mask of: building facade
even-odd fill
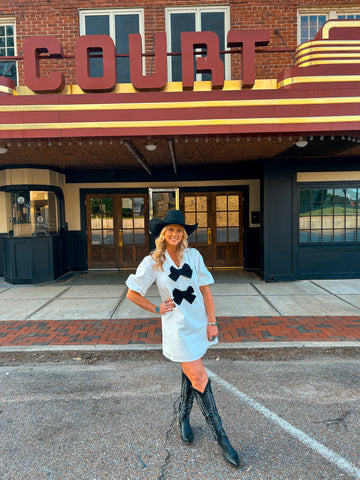
[[[93,269],[133,269],[155,244],[148,231],[149,218],[164,216],[169,208],[182,208],[188,223],[200,223],[189,242],[201,251],[208,267],[256,270],[267,281],[319,278],[359,278],[360,272],[360,3],[355,1],[278,2],[171,2],[62,1],[4,2],[0,6],[0,273],[10,283],[35,283],[53,279],[69,271]]]

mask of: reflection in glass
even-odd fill
[[[326,243],[334,241],[333,240],[333,231],[332,229],[330,230],[323,230],[323,236],[322,241]]]
[[[238,210],[239,208],[239,196],[237,195],[235,196],[229,196],[228,199],[228,210]]]
[[[344,229],[334,229],[334,242],[343,242],[345,240]]]
[[[227,197],[225,196],[217,196],[216,199],[216,210],[218,211],[223,210],[221,211],[227,210]]]
[[[199,227],[207,227],[207,213],[198,213],[197,218],[197,222],[199,223]]]
[[[239,213],[237,212],[229,212],[228,214],[229,220],[228,222],[229,226],[239,226]]]
[[[227,212],[216,212],[216,226],[219,227],[225,227],[228,225],[227,218]]]
[[[145,242],[145,234],[144,230],[141,230],[135,229],[134,234],[135,244],[144,244]]]
[[[194,225],[196,222],[196,215],[197,214],[193,213],[186,212],[185,215],[185,223],[190,225]]]
[[[46,236],[58,233],[60,229],[59,220],[59,213],[58,198],[55,192],[47,191],[24,190],[8,193],[6,194],[9,201],[8,207],[9,211],[10,228],[13,232],[14,236],[18,237],[35,236]]]
[[[129,245],[134,243],[133,240],[133,230],[123,230],[123,244],[125,245]]]
[[[197,211],[203,211],[201,212],[207,211],[207,197],[204,197],[201,196],[197,197],[196,205],[197,207]]]
[[[321,242],[321,230],[312,230],[311,233],[311,241],[314,242]]]
[[[227,242],[227,228],[217,228],[217,242]]]
[[[197,243],[207,244],[208,243],[207,228],[198,228],[197,231]]]
[[[114,241],[113,230],[103,230],[103,244],[112,245],[113,245]]]
[[[231,242],[239,242],[239,229],[237,228],[229,228],[228,235],[229,236],[228,241]]]
[[[102,242],[102,234],[101,230],[92,230],[91,233],[91,244],[94,245],[100,245]]]
[[[195,211],[195,197],[185,197],[185,210],[186,212],[191,211]]]

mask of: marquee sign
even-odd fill
[[[0,81],[0,138],[9,139],[23,138],[110,137],[178,136],[183,135],[289,135],[358,134],[360,127],[360,20],[336,21],[331,20],[325,24],[314,40],[300,45],[296,51],[296,65],[281,72],[275,82],[270,80],[272,86],[264,89],[251,89],[255,79],[255,47],[269,43],[269,30],[230,31],[227,37],[227,47],[241,47],[242,63],[242,83],[235,81],[237,87],[228,89],[224,77],[224,66],[220,57],[218,37],[212,32],[183,32],[182,37],[182,91],[167,91],[167,65],[166,38],[164,33],[157,34],[155,41],[156,74],[147,76],[142,71],[141,37],[137,34],[130,35],[130,67],[131,81],[137,94],[116,90],[115,48],[111,38],[103,35],[83,36],[78,39],[75,46],[76,81],[84,92],[96,92],[90,95],[74,94],[83,92],[79,89],[70,89],[70,94],[56,95],[40,94],[60,91],[64,87],[65,79],[61,71],[54,71],[45,77],[40,74],[40,56],[44,51],[62,58],[63,48],[57,38],[51,36],[31,37],[25,42],[23,55],[25,84],[40,95],[12,95],[10,86]],[[211,72],[212,82],[211,90],[197,91],[194,85],[194,48],[206,45],[206,56],[196,58],[196,72]],[[104,73],[101,78],[89,77],[89,56],[92,51],[102,51]]]
[[[114,90],[116,86],[116,50],[112,38],[106,35],[85,35],[79,37],[75,44],[75,56],[76,80],[79,87],[86,92],[106,92]],[[196,58],[196,71],[200,73],[211,72],[212,80],[212,87],[216,89],[224,87],[224,64],[220,57],[218,36],[213,32],[182,32],[181,37],[182,81],[184,89],[192,89],[194,85],[194,69],[193,56],[194,48],[201,47],[206,47],[206,55]],[[36,92],[56,92],[62,90],[65,84],[65,77],[60,71],[52,72],[47,76],[40,76],[40,54],[45,52],[58,57],[63,57],[63,47],[57,38],[53,36],[37,36],[28,38],[24,43],[23,54],[25,84],[32,90]],[[156,74],[148,76],[142,74],[142,57],[141,34],[129,34],[130,79],[135,89],[144,91],[151,90],[161,90],[167,85],[167,64],[166,33],[156,33],[154,47]],[[242,47],[242,88],[251,88],[255,82],[255,47],[262,45],[267,45],[270,40],[270,30],[233,30],[228,32],[227,39],[227,47]],[[90,77],[89,61],[91,52],[102,52],[103,64],[103,77]]]

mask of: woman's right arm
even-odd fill
[[[156,305],[151,302],[134,290],[128,289],[127,296],[128,299],[140,307],[148,311],[153,313],[157,313],[155,309],[156,309]],[[163,314],[167,312],[172,311],[175,306],[172,299],[168,299],[159,306],[160,310],[159,310],[158,314]]]

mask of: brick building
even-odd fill
[[[100,1],[47,1],[22,2],[3,0],[0,11],[0,273],[11,283],[32,283],[53,279],[70,270],[134,268],[154,244],[147,231],[149,217],[164,215],[169,208],[181,207],[189,223],[200,223],[190,243],[201,251],[208,267],[256,270],[268,281],[314,278],[351,278],[360,276],[360,170],[358,161],[360,152],[360,2],[352,1],[259,2],[218,1],[128,2]]]

